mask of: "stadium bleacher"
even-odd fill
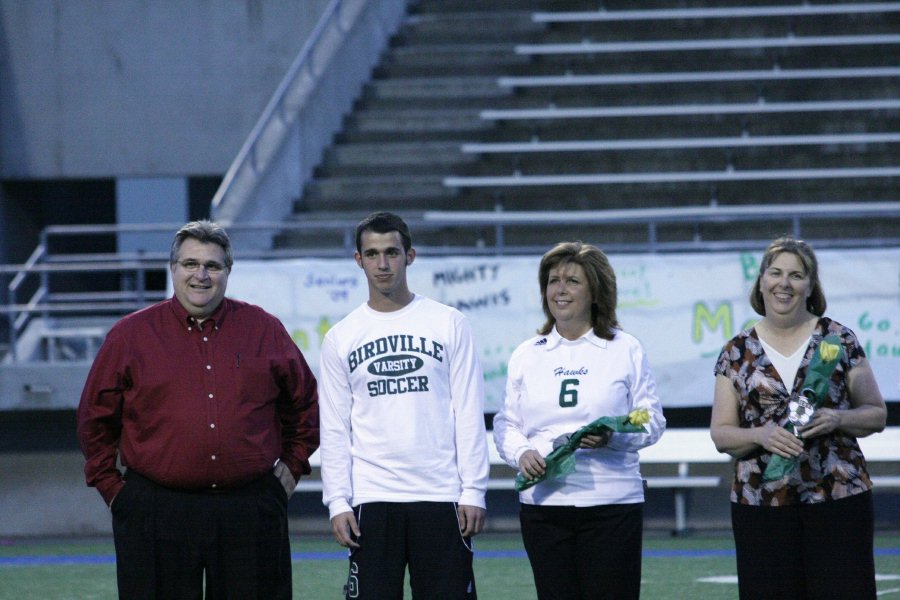
[[[535,222],[556,211],[750,205],[754,206],[896,201],[898,108],[896,57],[900,3],[773,4],[751,2],[648,3],[636,10],[631,2],[538,2],[512,3],[444,2],[417,1],[321,165],[296,202],[293,219],[304,220],[354,213],[360,205],[373,204],[414,214],[423,211],[533,212]],[[721,241],[730,238],[764,239],[778,228],[758,222],[749,232],[744,222],[738,235],[733,227],[666,225],[658,233],[660,239]],[[874,224],[859,222],[827,232],[827,225],[814,224],[813,236],[894,239],[900,221],[889,217]],[[571,235],[571,229],[521,224],[505,228],[503,241],[508,247]],[[578,227],[579,237],[616,245],[642,241],[643,231],[594,223]],[[486,222],[473,233],[450,229],[425,240],[444,246],[456,239],[489,245],[496,239]],[[281,248],[304,244],[301,237],[287,232],[276,239]]]
[[[900,2],[835,2],[776,4],[760,0],[650,1],[638,8],[624,0],[410,0],[401,24],[336,134],[311,173],[300,189],[277,201],[291,207],[288,216],[233,223],[234,232],[265,233],[274,246],[241,257],[344,256],[351,247],[350,232],[362,213],[374,207],[401,212],[415,229],[417,245],[434,254],[538,254],[554,240],[576,237],[614,251],[694,251],[753,248],[787,230],[806,237],[818,248],[900,246],[900,152],[900,70],[896,59],[900,42]],[[32,408],[60,409],[47,386],[28,387],[28,370],[58,369],[60,385],[78,381],[112,320],[163,296],[164,252],[135,256],[116,253],[64,254],[41,244],[26,264],[0,267],[7,294],[0,304],[13,338],[0,344],[6,369],[0,390],[26,394]],[[97,275],[113,275],[114,285],[74,290],[64,283],[76,273],[84,282]],[[74,230],[48,228],[44,235],[108,235],[116,231],[99,227]],[[881,482],[898,485],[887,472]],[[273,109],[273,123],[285,116]]]

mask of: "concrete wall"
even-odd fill
[[[0,537],[111,535],[111,517],[97,490],[84,486],[83,459],[79,451],[0,453]],[[692,467],[694,474],[715,475],[723,479],[719,488],[693,490],[687,497],[687,522],[689,531],[727,531],[730,527],[729,483],[732,467],[726,462]],[[320,492],[295,493],[288,504],[292,531],[328,535],[330,531],[327,509],[322,505]],[[493,490],[488,493],[488,515],[486,529],[490,531],[514,531],[518,529],[518,495],[512,490]],[[674,512],[673,491],[663,489],[650,489],[646,495],[645,514],[645,530],[650,531],[672,531],[674,527]],[[896,532],[900,519],[900,490],[887,488],[876,490],[874,497],[876,529]],[[670,465],[646,465],[641,471],[646,475],[672,475]],[[896,463],[879,465],[890,472],[896,472]],[[312,476],[318,478],[317,469]]]
[[[95,489],[89,488],[84,484],[83,468],[84,460],[79,451],[49,453],[43,452],[0,453],[0,536],[15,537],[44,536],[91,535],[112,533],[109,513],[104,502]]]
[[[3,179],[224,174],[329,0],[79,0],[0,0],[0,175]]]
[[[0,0],[0,182],[168,179],[224,174],[330,0]],[[67,450],[47,449],[47,439],[31,445],[0,441],[0,536],[88,534],[109,531],[109,515],[97,492],[84,486],[81,454],[74,447],[74,425],[59,436],[68,441]],[[0,394],[17,407],[41,409],[71,407],[80,387],[65,382],[82,381],[87,365],[77,365],[78,374],[45,386],[39,369],[0,373]],[[0,185],[0,264],[25,259],[10,254],[12,246],[34,248],[41,225],[57,223],[51,210],[36,206],[36,199],[10,197]],[[44,414],[50,421],[55,410],[33,417],[34,429],[40,430]],[[89,203],[73,199],[71,203],[89,215]],[[32,224],[33,213],[47,218]]]
[[[44,362],[32,362],[24,361],[13,364],[0,364],[0,411],[43,410],[61,410],[74,409],[77,405],[91,364],[84,361],[69,361],[51,364]]]
[[[97,490],[85,486],[83,476],[83,459],[80,452],[72,451],[0,453],[0,537],[111,535],[111,517]],[[700,490],[689,498],[689,526],[698,529],[723,529],[729,526],[727,488]],[[328,514],[321,501],[321,492],[306,492],[293,495],[289,505],[292,530],[323,534],[331,533]],[[492,531],[509,531],[518,529],[518,495],[512,489],[488,492],[488,529]],[[646,528],[667,530],[674,528],[674,511],[671,491],[653,490],[647,494]],[[727,480],[727,465],[715,465],[715,473]],[[312,476],[319,477],[318,470]]]

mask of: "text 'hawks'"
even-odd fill
[[[443,363],[443,345],[437,342],[430,341],[423,337],[415,337],[410,335],[401,334],[387,336],[364,344],[351,352],[348,358],[349,369],[352,373],[360,364],[374,357],[389,353],[404,352],[418,353],[429,356],[438,361]]]

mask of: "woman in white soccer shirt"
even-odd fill
[[[530,478],[543,474],[546,464],[543,458],[575,431],[601,416],[619,416],[643,407],[650,415],[646,433],[609,433],[585,436],[576,452],[575,472],[559,478],[545,480],[520,493],[520,517],[523,539],[532,568],[539,599],[637,599],[640,589],[644,491],[637,450],[656,442],[665,430],[665,420],[646,356],[638,340],[620,329],[616,317],[617,290],[615,274],[606,256],[595,247],[577,242],[560,243],[543,256],[538,270],[543,309],[547,319],[538,335],[521,344],[511,356],[504,405],[493,421],[494,439],[503,460]]]

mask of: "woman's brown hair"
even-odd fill
[[[617,289],[615,273],[605,254],[594,246],[577,241],[559,243],[546,253],[542,258],[539,269],[539,281],[543,312],[546,318],[544,325],[539,330],[539,334],[546,335],[552,330],[556,322],[549,308],[546,295],[550,271],[562,265],[571,263],[581,265],[587,279],[592,301],[591,308],[591,323],[593,331],[598,337],[609,340],[615,338],[615,331],[619,326],[616,315],[617,297]]]
[[[765,316],[765,307],[761,291],[761,278],[764,273],[779,255],[786,252],[796,255],[803,265],[804,269],[810,280],[811,288],[806,307],[809,312],[820,317],[824,314],[827,304],[819,277],[818,262],[812,247],[804,241],[796,239],[790,236],[784,236],[776,239],[768,246],[764,253],[756,280],[750,294],[750,303],[755,312],[760,315]]]

